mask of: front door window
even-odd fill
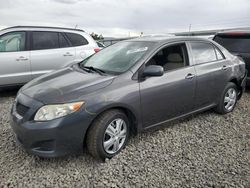
[[[24,51],[25,49],[25,32],[13,32],[5,34],[0,37],[0,52],[11,52]]]

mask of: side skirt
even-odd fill
[[[189,116],[195,114],[205,111],[212,108],[216,106],[216,104],[211,104],[211,105],[201,108],[197,110],[192,111],[188,113],[175,117],[161,122],[154,124],[144,128],[143,129],[142,131],[146,131],[147,130],[158,126],[162,124],[163,124],[176,120],[184,118]]]

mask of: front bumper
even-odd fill
[[[84,108],[74,113],[64,117],[45,122],[35,122],[33,119],[35,113],[43,104],[22,94],[20,94],[17,98],[18,101],[23,104],[30,107],[26,114],[22,117],[16,112],[15,108],[12,108],[11,115],[11,125],[16,137],[18,142],[22,145],[27,152],[33,154],[43,157],[57,157],[69,154],[82,152],[83,147],[84,139],[87,129],[92,121],[92,117],[88,114],[84,112]]]

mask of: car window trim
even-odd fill
[[[58,40],[59,48],[68,48],[72,47],[72,45],[68,40],[64,34],[63,32],[58,32]],[[66,41],[68,45],[67,47],[61,47],[60,42],[60,38],[59,40],[60,33],[62,36]]]
[[[27,51],[30,51],[31,49],[31,32],[30,31],[26,31],[26,38],[27,36],[26,41],[26,47]]]
[[[69,46],[70,47],[74,47],[69,39],[65,33],[66,32],[60,32],[64,37],[67,42],[68,42]]]
[[[28,46],[28,35],[27,31],[23,30],[15,30],[17,31],[12,31],[4,33],[1,35],[0,36],[1,37],[8,34],[13,33],[24,32],[25,34],[25,45],[24,50],[18,51],[13,51],[1,52],[0,50],[0,53],[11,53],[22,52],[29,51]]]
[[[222,58],[223,59],[218,59],[217,52],[216,55],[218,61],[226,59],[224,55],[221,51],[217,46],[213,45],[215,49],[215,53],[216,51],[216,50],[221,54]]]

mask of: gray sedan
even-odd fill
[[[237,101],[241,96],[244,90],[246,79],[245,63],[237,57],[232,55],[226,50],[215,42],[205,39],[189,37],[142,37],[142,38],[125,41],[118,43],[106,48],[94,55],[77,64],[40,77],[30,82],[20,89],[12,109],[12,127],[18,141],[29,152],[44,157],[54,157],[82,151],[84,144],[94,157],[103,159],[111,158],[120,152],[125,146],[129,137],[130,133],[143,131],[170,121],[212,108],[220,114],[225,114],[233,111]]]

